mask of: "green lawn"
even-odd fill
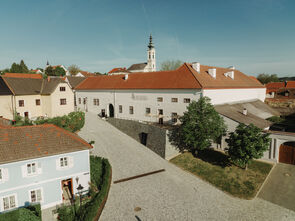
[[[251,165],[245,170],[230,164],[227,157],[224,153],[212,150],[207,150],[197,156],[198,158],[193,157],[192,153],[184,153],[170,160],[174,164],[181,168],[190,172],[207,181],[218,188],[234,196],[246,199],[250,199],[254,197],[273,166],[270,164],[258,161],[253,161]]]

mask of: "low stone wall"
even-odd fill
[[[135,121],[113,118],[108,118],[108,122],[117,128],[137,141],[141,143],[142,143],[142,133],[143,133],[147,134],[146,145],[149,149],[153,151],[163,158],[165,158],[166,154],[166,130],[152,125]]]

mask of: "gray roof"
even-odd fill
[[[259,100],[254,100],[256,101],[251,101],[242,103],[226,104],[219,105],[215,105],[215,108],[218,113],[224,116],[237,122],[246,124],[247,125],[251,124],[251,123],[258,127],[262,129],[269,127],[272,123],[264,119],[275,115],[279,115],[279,113],[271,108],[267,105]],[[247,115],[243,115],[243,109],[246,108],[247,110]]]
[[[136,70],[143,70],[147,65],[147,63],[137,63],[139,64],[134,64],[130,66],[127,70],[129,71]]]
[[[40,94],[41,90],[42,83],[43,79],[22,78],[17,78],[3,77],[4,80],[8,86],[14,94],[15,95],[33,95]]]
[[[30,95],[45,94],[43,95],[51,94],[55,90],[59,83],[65,83],[65,81],[61,78],[50,78],[50,80],[44,79],[21,78],[16,78],[4,77],[3,78],[6,84],[14,94],[15,95]]]
[[[67,76],[67,78],[71,87],[71,88],[75,88],[77,86],[83,81],[87,78],[83,77],[81,77]]]
[[[0,95],[11,95],[13,94],[7,85],[4,81],[3,78],[0,77]]]

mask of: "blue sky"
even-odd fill
[[[232,65],[247,74],[268,73],[276,73],[281,76],[295,76],[295,0],[205,0],[201,1],[193,0],[61,0],[1,0],[0,26],[1,30],[0,39],[0,70],[8,67],[14,62],[23,59],[29,68],[44,67],[47,60],[52,64],[77,65],[84,70],[106,72],[115,67],[127,67],[134,63],[145,62],[149,34],[152,33],[156,49],[157,67],[166,60],[198,61],[202,64],[226,67]]]

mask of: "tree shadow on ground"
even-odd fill
[[[197,158],[198,158],[202,160],[211,164],[223,167],[223,168],[231,165],[229,158],[227,155],[219,151],[217,151],[213,149],[206,149],[204,150],[199,152],[197,156]]]

